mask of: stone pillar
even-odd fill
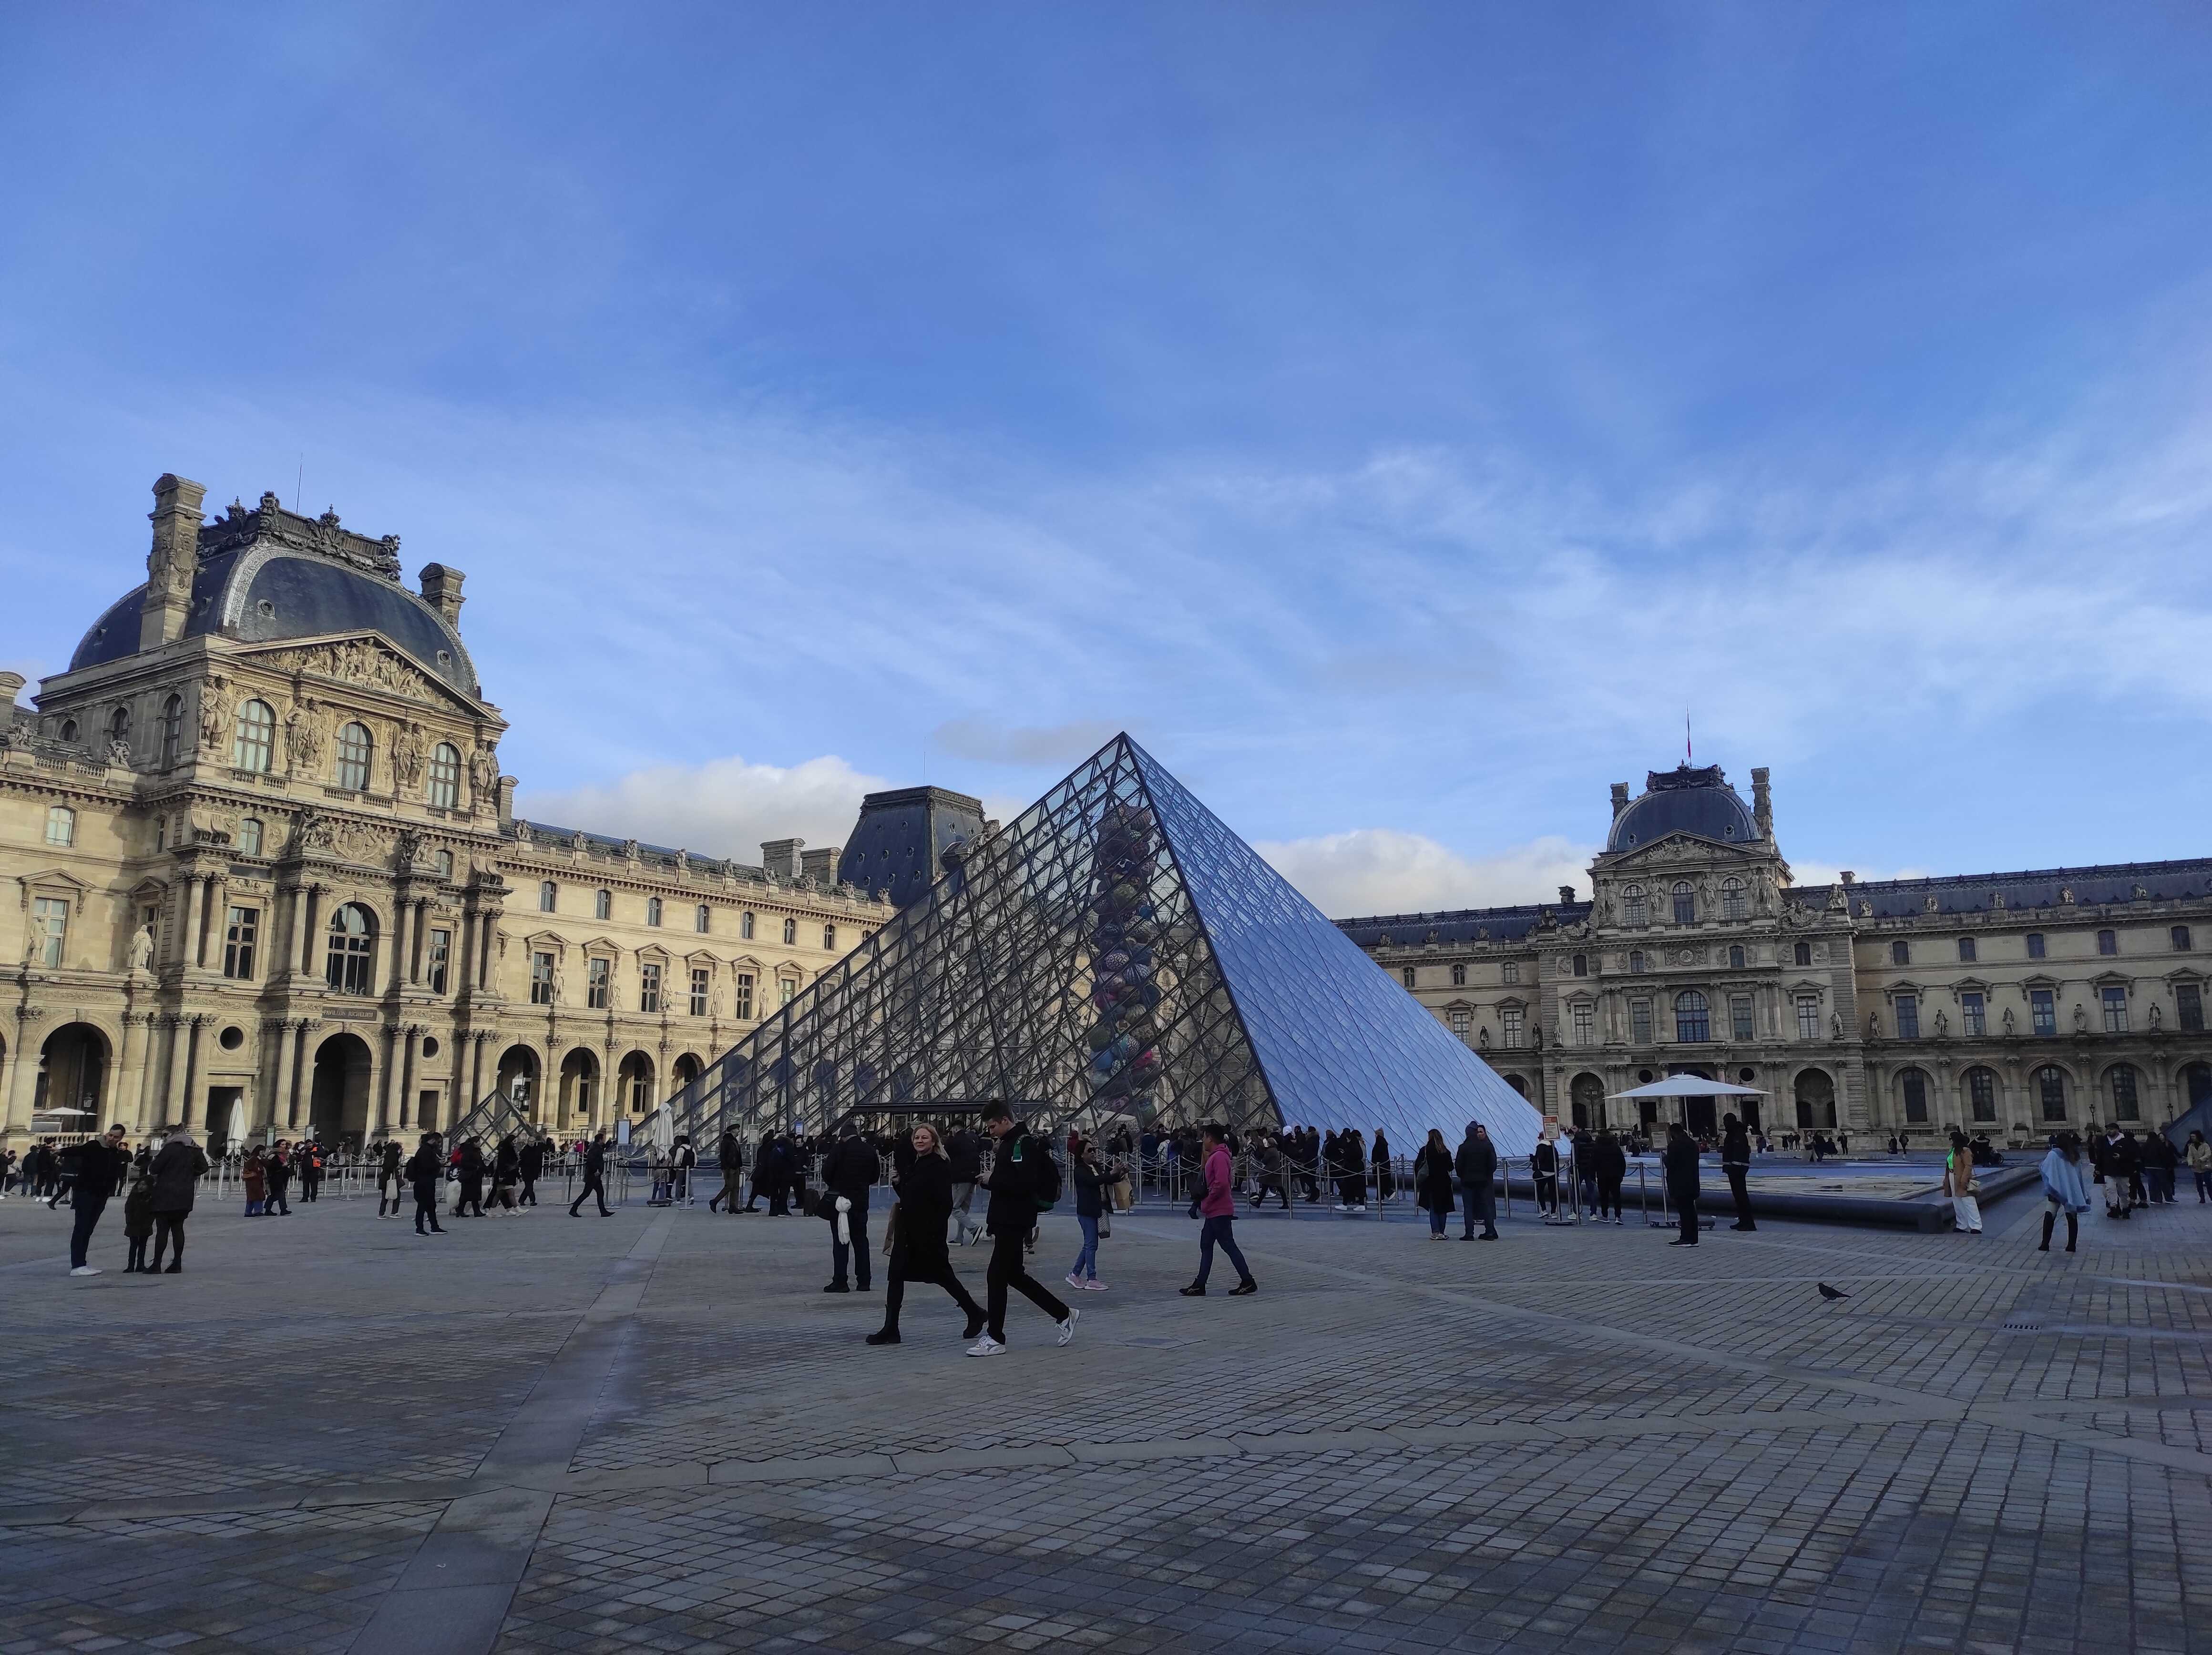
[[[311,978],[315,975],[314,948],[317,929],[321,886],[310,885],[302,888],[299,900],[303,906],[304,919],[300,928],[299,969],[301,974]]]
[[[404,989],[409,980],[408,967],[410,920],[412,904],[403,899],[394,902],[392,933],[391,943],[392,957],[387,984],[387,991],[396,994]]]
[[[45,1016],[44,1008],[21,1005],[16,1011],[16,1027],[5,1102],[5,1125],[8,1136],[27,1131],[34,1098],[40,1041],[37,1034],[38,1021]]]
[[[137,1136],[144,1129],[137,1114],[137,1101],[133,1100],[132,1071],[143,1060],[143,1037],[137,1032],[144,1021],[143,1015],[127,1009],[121,1015],[122,1037],[113,1074],[109,1083],[109,1119],[97,1123],[102,1127],[113,1124],[124,1124]],[[131,1112],[130,1119],[125,1118],[126,1109]]]
[[[211,882],[204,875],[191,873],[185,876],[186,889],[184,928],[180,959],[186,967],[196,968],[204,965],[204,931],[207,888]]]
[[[173,1058],[172,1067],[177,1081],[174,1096],[177,1106],[170,1119],[179,1125],[196,1125],[197,1093],[198,1076],[201,1028],[210,1020],[205,1013],[179,1017],[179,1031],[185,1046],[181,1064]]]
[[[480,913],[478,946],[479,958],[474,986],[489,991],[491,986],[494,952],[498,927],[499,912],[494,909]]]
[[[441,1112],[441,1120],[434,1125],[441,1129],[449,1123],[447,1118],[458,1118],[459,1111],[466,1106],[461,1101],[465,1093],[468,1053],[476,1046],[477,1038],[471,1032],[456,1029],[453,1034],[451,1054],[452,1062],[445,1108]],[[425,1130],[431,1130],[431,1124],[425,1124]]]
[[[489,1031],[472,1034],[471,1040],[472,1053],[469,1087],[466,1094],[456,1100],[454,1106],[455,1118],[473,1107],[483,1094],[483,1073],[485,1046],[492,1037]]]
[[[299,1026],[295,1020],[279,1020],[274,1026],[276,1032],[276,1062],[265,1125],[273,1126],[287,1125],[288,1105],[291,1098],[297,1054],[295,1031]]]
[[[199,963],[206,967],[211,956],[216,968],[219,970],[222,964],[222,950],[227,938],[228,878],[219,876],[211,876],[205,878],[205,911],[203,920]]]
[[[318,1021],[313,1019],[301,1019],[293,1022],[290,1027],[295,1042],[289,1089],[284,1102],[285,1125],[296,1130],[301,1117],[302,1092],[310,1082],[307,1048]]]
[[[408,1124],[413,1100],[416,1058],[423,1028],[418,1025],[407,1025],[400,1031],[404,1050],[402,1057],[398,1108],[396,1118],[399,1125],[404,1126]]]
[[[391,1106],[398,1040],[400,1032],[395,1025],[386,1024],[382,1027],[384,1053],[374,1107],[371,1112],[367,1136],[374,1136],[380,1131],[388,1131],[392,1118]]]

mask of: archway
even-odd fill
[[[618,1072],[617,1106],[634,1116],[642,1116],[650,1109],[654,1100],[653,1092],[654,1069],[653,1060],[642,1052],[633,1051],[622,1059]]]
[[[41,1046],[33,1095],[33,1114],[52,1116],[54,1125],[46,1131],[61,1137],[93,1133],[98,1128],[107,1101],[108,1043],[104,1034],[94,1025],[73,1021],[56,1029]],[[71,1114],[54,1113],[64,1109],[82,1112]]]
[[[581,1047],[572,1050],[562,1060],[559,1078],[558,1124],[562,1128],[591,1125],[599,1084],[599,1065],[595,1053]]]
[[[496,1088],[524,1114],[534,1119],[538,1088],[539,1062],[537,1052],[530,1046],[520,1044],[508,1047],[500,1057],[496,1072]]]
[[[672,1066],[671,1084],[671,1096],[696,1082],[703,1068],[702,1060],[694,1054],[686,1053],[678,1057]]]
[[[1833,1079],[1825,1070],[1809,1068],[1798,1073],[1794,1084],[1797,1127],[1805,1130],[1832,1130],[1838,1126]]]
[[[1595,1074],[1585,1072],[1575,1076],[1570,1085],[1570,1094],[1572,1124],[1577,1128],[1595,1129],[1607,1125],[1603,1082]]]
[[[318,1047],[313,1059],[308,1130],[329,1143],[346,1143],[357,1147],[366,1141],[368,1128],[372,1053],[362,1038],[348,1031],[329,1035]]]
[[[2182,1071],[2182,1079],[2188,1106],[2192,1107],[2212,1097],[2212,1064],[2197,1062],[2186,1065]]]

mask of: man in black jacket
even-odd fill
[[[1667,1147],[1662,1155],[1668,1195],[1680,1215],[1680,1234],[1669,1246],[1695,1246],[1698,1240],[1699,1157],[1696,1143],[1680,1123],[1668,1126]]]
[[[1461,1240],[1499,1240],[1495,1226],[1495,1198],[1494,1180],[1498,1165],[1497,1152],[1483,1124],[1470,1122],[1455,1159],[1455,1172],[1460,1181],[1465,1204],[1465,1222]],[[1474,1226],[1478,1215],[1485,1227],[1478,1238]]]
[[[710,1213],[720,1208],[733,1216],[738,1210],[736,1203],[739,1196],[744,1168],[743,1152],[738,1138],[733,1131],[726,1128],[719,1137],[717,1153],[723,1186],[710,1201]]]
[[[1010,1288],[1018,1289],[1058,1324],[1058,1343],[1064,1346],[1073,1339],[1077,1313],[1026,1273],[1024,1243],[1040,1215],[1040,1191],[1047,1187],[1049,1149],[1014,1118],[1003,1099],[988,1103],[983,1116],[984,1128],[996,1142],[996,1151],[991,1168],[979,1181],[990,1193],[986,1221],[994,1242],[987,1277],[987,1325],[983,1337],[965,1353],[971,1356],[994,1356],[1005,1351],[1004,1321]]]
[[[544,1173],[544,1143],[534,1135],[526,1138],[520,1149],[518,1164],[521,1189],[516,1202],[518,1206],[536,1206],[535,1182]]]
[[[1731,1190],[1737,1216],[1732,1228],[1738,1231],[1756,1230],[1746,1183],[1751,1159],[1748,1135],[1734,1113],[1723,1117],[1723,1136],[1721,1153],[1723,1167]]]
[[[847,1120],[822,1167],[825,1194],[823,1209],[832,1226],[833,1278],[823,1292],[848,1293],[848,1253],[854,1282],[862,1293],[871,1288],[871,1261],[867,1230],[868,1191],[881,1178],[881,1165],[874,1150],[859,1135],[855,1124]]]
[[[606,1140],[605,1129],[599,1129],[586,1149],[583,1166],[584,1185],[569,1209],[569,1215],[575,1216],[585,1200],[596,1195],[600,1215],[611,1215],[611,1210],[606,1202],[604,1185]]]
[[[70,1246],[71,1275],[94,1276],[100,1270],[88,1264],[88,1245],[116,1183],[118,1166],[126,1159],[121,1148],[125,1129],[118,1124],[100,1137],[88,1139],[70,1152],[74,1158],[76,1173],[71,1196],[74,1220]]]
[[[446,1163],[439,1133],[430,1132],[422,1135],[416,1152],[407,1162],[403,1171],[415,1199],[415,1228],[417,1235],[444,1233],[438,1221],[437,1209]]]

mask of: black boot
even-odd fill
[[[2043,1217],[2041,1241],[2038,1252],[2048,1252],[2055,1225],[2055,1215],[2046,1212]]]
[[[900,1335],[896,1327],[887,1326],[866,1336],[865,1342],[872,1346],[895,1344],[902,1343]]]

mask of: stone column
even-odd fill
[[[391,1106],[396,1052],[399,1030],[395,1025],[386,1024],[382,1027],[384,1055],[374,1106],[368,1125],[368,1136],[374,1136],[380,1131],[388,1131],[392,1118]]]
[[[389,940],[390,958],[385,986],[386,992],[398,994],[407,984],[407,959],[409,949],[409,924],[410,904],[403,899],[394,900],[392,931]]]
[[[121,1015],[122,1040],[110,1088],[109,1119],[98,1125],[126,1124],[136,1137],[143,1133],[143,1122],[137,1118],[137,1103],[126,1101],[132,1098],[132,1070],[143,1061],[144,1040],[137,1032],[144,1021],[143,1015],[127,1009]],[[126,1122],[125,1112],[127,1106],[133,1111],[132,1118]]]
[[[449,991],[458,995],[476,986],[476,975],[477,916],[473,907],[464,906],[456,938],[458,946],[449,961]]]
[[[483,1094],[483,1073],[485,1046],[492,1037],[489,1030],[473,1033],[471,1040],[472,1052],[469,1086],[466,1094],[454,1100],[455,1118],[474,1106]]]
[[[300,1026],[296,1020],[284,1019],[275,1023],[276,1057],[266,1125],[272,1126],[289,1125],[287,1114],[293,1088],[297,1053],[296,1031]]]
[[[423,1028],[418,1025],[407,1025],[401,1030],[401,1038],[404,1044],[397,1122],[403,1126],[407,1125],[413,1100],[416,1058]]]
[[[191,962],[191,935],[187,924],[194,882],[191,876],[180,873],[171,888],[168,903],[167,946],[159,963],[182,966]]]
[[[446,1106],[437,1125],[441,1128],[450,1123],[448,1118],[458,1118],[459,1111],[465,1106],[463,1101],[469,1052],[477,1046],[477,1036],[471,1032],[456,1029],[453,1036],[452,1062]]]
[[[497,911],[486,911],[480,915],[478,945],[479,955],[475,985],[481,989],[489,989],[499,916]]]
[[[300,926],[301,943],[299,956],[299,969],[301,974],[312,978],[315,974],[314,950],[321,886],[308,885],[302,888],[299,899],[304,909],[304,923]]]
[[[228,879],[220,876],[210,876],[205,882],[205,911],[203,918],[199,964],[207,966],[211,953],[216,968],[221,969],[222,949],[227,937]]]
[[[43,1007],[22,1006],[16,1009],[16,1030],[10,1058],[11,1067],[6,1094],[5,1124],[8,1136],[27,1131],[33,1106],[38,1061],[37,1023],[46,1015]]]
[[[209,1020],[207,1014],[193,1014],[179,1018],[179,1031],[185,1045],[181,1065],[173,1058],[172,1066],[177,1080],[175,1096],[178,1107],[170,1118],[178,1124],[194,1125],[201,1028]]]
[[[209,877],[197,873],[185,875],[187,885],[184,943],[181,954],[183,963],[189,967],[198,967],[204,966],[204,932],[208,888],[212,882]]]
[[[290,1024],[295,1043],[289,1088],[284,1105],[286,1126],[296,1129],[301,1118],[302,1093],[308,1084],[309,1071],[307,1049],[319,1021],[313,1019],[300,1019]]]

